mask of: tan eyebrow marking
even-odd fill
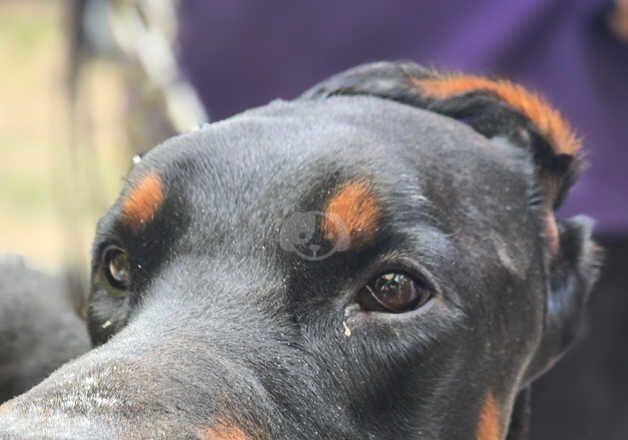
[[[378,229],[381,211],[379,199],[372,191],[369,184],[363,180],[357,180],[348,183],[341,187],[329,200],[324,211],[325,216],[321,228],[325,236],[334,236],[339,232],[335,221],[343,221],[351,240],[351,247],[359,247],[373,239]]]
[[[234,425],[227,423],[220,422],[215,426],[211,427],[202,432],[199,436],[201,440],[248,440],[248,438],[241,429]]]
[[[477,440],[500,440],[501,431],[500,424],[501,416],[501,412],[493,393],[489,392],[486,396],[481,411],[476,436]]]
[[[134,229],[138,229],[148,222],[152,220],[157,211],[163,203],[164,197],[161,179],[157,173],[153,172],[142,178],[126,196],[122,204],[121,214],[124,222]]]
[[[477,76],[454,75],[442,77],[422,79],[412,78],[412,83],[426,96],[438,99],[445,99],[475,91],[485,91],[490,92],[527,117],[536,127],[542,135],[546,137],[557,154],[563,154],[574,155],[581,149],[581,143],[574,133],[571,127],[561,114],[551,106],[542,98],[521,86],[505,80],[493,80]]]

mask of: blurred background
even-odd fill
[[[278,2],[182,0],[1,0],[0,7],[0,251],[23,254],[36,265],[54,271],[76,270],[85,276],[96,219],[113,203],[134,155],[172,135],[280,97],[291,98],[327,76],[357,64],[380,59],[410,59],[426,66],[511,78],[542,94],[566,115],[583,139],[590,165],[572,193],[561,215],[587,214],[597,220],[597,236],[607,250],[607,262],[591,305],[590,335],[535,388],[534,439],[628,439],[628,318],[628,46],[628,0],[477,0],[410,1]]]
[[[120,71],[108,62],[94,63],[89,74],[91,81],[85,81],[83,92],[94,110],[84,124],[89,124],[90,140],[77,149],[81,157],[72,162],[70,143],[71,130],[67,83],[69,51],[67,37],[64,33],[65,1],[3,0],[0,5],[0,136],[0,251],[20,253],[42,267],[59,270],[73,258],[85,259],[96,219],[120,188],[121,179],[128,164],[128,154],[123,153],[126,144],[124,132],[124,98]],[[101,177],[96,199],[86,190],[92,185],[83,185],[78,179],[85,174],[77,167],[86,168]]]

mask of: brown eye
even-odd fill
[[[373,311],[395,313],[400,313],[413,310],[425,304],[431,297],[431,291],[425,286],[415,281],[407,275],[400,273],[387,273],[377,277],[362,288],[358,295],[357,301],[363,311]]]
[[[103,253],[103,270],[108,281],[112,286],[118,289],[127,289],[130,284],[130,265],[128,255],[124,250],[116,246],[108,246]]]

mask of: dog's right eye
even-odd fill
[[[401,313],[416,309],[425,304],[432,296],[432,291],[425,285],[415,280],[408,275],[401,273],[393,273],[391,272],[378,276],[361,289],[357,297],[357,301],[363,311],[368,311],[394,313]]]
[[[113,287],[120,290],[125,290],[129,288],[131,280],[131,274],[129,258],[127,252],[115,245],[110,245],[104,250],[102,258],[102,269],[109,284]]]

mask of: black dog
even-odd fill
[[[90,348],[89,337],[83,321],[78,315],[77,302],[73,300],[72,290],[62,278],[49,275],[31,267],[20,257],[12,255],[0,255],[0,402],[5,401],[31,388],[56,369],[69,360],[82,354]]]
[[[375,439],[516,439],[525,435],[525,392],[531,382],[553,364],[578,334],[586,298],[597,274],[597,250],[591,240],[589,221],[578,219],[556,221],[554,214],[579,170],[578,143],[562,118],[535,96],[510,83],[471,77],[442,75],[411,64],[380,63],[363,66],[335,76],[292,102],[275,102],[164,143],[147,154],[133,170],[119,200],[99,224],[94,247],[92,287],[88,315],[92,341],[101,347],[66,365],[30,391],[0,407],[1,438]]]

